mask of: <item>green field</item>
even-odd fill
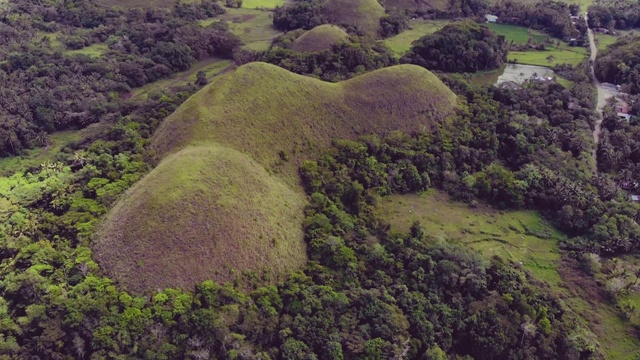
[[[562,258],[556,242],[565,236],[545,222],[538,213],[531,211],[499,211],[481,205],[474,209],[465,204],[452,201],[446,194],[436,191],[431,191],[418,195],[399,195],[382,198],[377,214],[390,223],[392,231],[406,232],[414,221],[420,221],[426,234],[434,241],[450,241],[466,245],[488,257],[496,255],[510,261],[523,263],[523,268],[529,271],[537,279],[544,280],[555,294],[564,302],[568,309],[578,316],[590,330],[598,336],[600,345],[607,359],[637,359],[640,355],[640,340],[632,333],[628,323],[619,316],[619,311],[602,296],[596,293],[603,291],[595,280],[578,269],[571,259]]]
[[[518,26],[504,24],[490,23],[482,24],[499,35],[505,36],[505,39],[516,44],[527,44],[530,37],[537,43],[542,43],[549,36],[545,34],[538,31],[533,30]]]
[[[410,49],[413,42],[414,41],[426,35],[431,34],[442,28],[450,22],[443,20],[413,20],[409,21],[409,27],[411,28],[393,37],[384,40],[384,44],[398,57],[400,57],[406,53]]]
[[[199,22],[201,26],[207,26],[213,23],[221,20],[227,22],[231,31],[241,39],[245,45],[245,48],[252,50],[259,51],[267,50],[270,46],[273,39],[282,34],[273,27],[271,12],[262,10],[239,8],[228,9],[227,13],[217,18],[202,20]]]
[[[508,52],[508,61],[524,64],[552,67],[558,64],[570,64],[575,66],[585,60],[588,56],[588,52],[586,48],[582,47],[573,47],[569,46],[565,43],[561,43],[560,47],[547,47],[547,50],[543,51],[536,51],[534,50],[521,52],[517,51]]]
[[[74,50],[67,50],[63,52],[67,55],[86,55],[90,57],[99,57],[105,53],[109,50],[107,44],[97,43],[80,49]]]
[[[72,142],[77,141],[82,137],[81,132],[71,130],[69,131],[52,133],[49,137],[50,144],[48,148],[42,147],[26,150],[19,156],[0,158],[0,176],[7,176],[14,173],[25,170],[30,167],[37,166],[45,162],[52,162],[61,160],[57,158],[61,155],[61,149],[68,144]]]
[[[297,245],[302,243],[302,214],[300,200],[305,198],[298,175],[299,165],[330,144],[333,138],[353,138],[365,133],[387,133],[392,130],[415,131],[452,112],[457,102],[455,95],[431,72],[415,65],[400,65],[370,72],[339,83],[329,83],[292,73],[273,65],[253,62],[214,78],[209,85],[194,95],[164,121],[155,133],[149,150],[161,163],[125,196],[110,213],[95,250],[100,263],[114,277],[136,291],[146,288],[177,286],[187,288],[208,276],[218,280],[230,280],[230,268],[255,270],[270,266],[278,272],[300,265],[306,255],[304,248]],[[187,261],[183,252],[203,261]]]
[[[242,8],[253,9],[273,9],[277,6],[283,6],[286,2],[286,0],[243,0]]]
[[[188,84],[196,82],[197,73],[200,71],[204,71],[208,80],[210,80],[221,72],[230,67],[233,63],[231,60],[213,57],[200,61],[194,64],[189,70],[172,75],[170,78],[157,81],[146,85],[140,88],[134,89],[133,96],[143,98],[155,91],[172,91]]]

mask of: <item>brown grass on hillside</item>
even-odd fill
[[[377,0],[326,0],[322,10],[323,14],[328,17],[330,23],[339,25],[356,26],[362,31],[367,34],[375,37],[380,27],[380,20],[385,14],[384,8],[379,4]]]
[[[138,293],[168,287],[190,288],[207,278],[222,282],[233,280],[240,271],[267,271],[273,280],[288,270],[297,269],[306,262],[306,253],[301,225],[305,198],[268,173],[248,157],[234,150],[218,146],[190,147],[168,157],[132,188],[107,217],[99,233],[100,237],[94,246],[96,259],[105,270],[129,290]]]
[[[339,27],[334,25],[327,24],[318,26],[304,33],[294,41],[291,47],[294,50],[301,52],[314,52],[326,50],[330,50],[335,45],[347,41],[349,37],[347,33]]]

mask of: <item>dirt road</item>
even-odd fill
[[[594,159],[596,159],[596,151],[601,131],[602,117],[602,110],[606,103],[607,95],[603,86],[598,80],[595,75],[593,64],[594,64],[597,56],[597,48],[595,42],[595,38],[593,32],[593,30],[588,28],[588,24],[587,13],[585,13],[585,22],[587,22],[588,34],[589,41],[590,45],[590,55],[591,65],[590,69],[593,81],[593,83],[597,90],[597,109],[599,116],[594,128],[593,137],[595,145],[593,152]]]

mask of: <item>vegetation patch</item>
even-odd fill
[[[74,50],[69,50],[65,51],[65,54],[70,55],[85,55],[91,57],[100,57],[109,50],[108,46],[105,44],[100,43],[94,44],[80,49]]]
[[[385,14],[385,9],[375,0],[327,0],[322,7],[322,12],[326,17],[330,23],[340,25],[352,26],[366,34],[373,35],[377,34],[380,26],[380,20]]]
[[[565,43],[561,43],[559,46],[548,46],[545,51],[531,50],[533,51],[513,51],[508,53],[508,61],[516,63],[543,66],[551,67],[562,64],[568,64],[576,66],[585,60],[588,55],[587,49],[582,47],[573,47],[569,46]]]
[[[149,289],[176,287],[187,289],[204,280],[211,279],[222,282],[234,279],[234,271],[264,270],[273,277],[304,265],[306,257],[301,224],[305,200],[303,195],[295,191],[267,172],[253,160],[238,151],[220,146],[190,147],[168,157],[158,165],[156,169],[134,186],[117,205],[104,224],[101,238],[94,246],[96,258],[104,269],[132,291],[139,292]]]
[[[409,29],[404,31],[397,35],[384,40],[384,43],[398,58],[404,55],[411,47],[412,43],[422,37],[433,33],[439,30],[449,23],[449,21],[443,20],[409,20]]]
[[[446,9],[448,2],[445,0],[384,0],[380,1],[386,10],[391,10],[395,9],[411,13],[416,12],[426,12],[433,9],[437,9],[442,10]]]
[[[335,45],[348,40],[348,35],[344,30],[337,26],[333,25],[325,24],[312,29],[298,37],[291,46],[291,49],[302,52],[314,52],[326,50],[330,50]]]
[[[227,13],[215,18],[200,20],[200,25],[204,27],[208,26],[219,21],[223,21],[227,23],[231,32],[239,38],[245,44],[244,48],[256,51],[262,51],[268,49],[273,39],[282,33],[273,27],[271,16],[272,12],[263,10],[242,8],[227,9]]]
[[[284,0],[242,0],[242,8],[253,9],[273,9],[278,6],[282,6],[287,2]]]
[[[516,44],[527,44],[530,38],[537,43],[542,43],[548,36],[538,31],[528,29],[524,27],[512,25],[504,24],[492,23],[488,23],[483,25],[493,31],[499,35],[505,36],[505,39]]]

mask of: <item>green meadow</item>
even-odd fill
[[[431,34],[444,27],[450,21],[438,20],[412,20],[408,23],[411,28],[393,37],[384,40],[384,44],[398,57],[400,57],[406,53],[411,47],[414,41],[426,35]]]

